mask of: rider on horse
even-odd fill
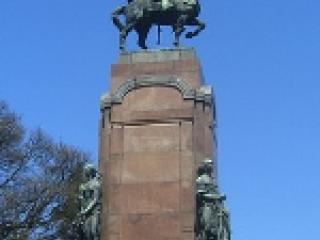
[[[151,2],[155,3],[160,5],[163,10],[165,10],[169,8],[174,6],[174,1],[176,0],[151,0]],[[135,0],[128,0],[128,4],[129,4]],[[144,1],[146,0],[141,0]]]
[[[119,45],[121,50],[125,50],[125,43],[128,33],[134,30],[137,32],[139,37],[138,44],[143,49],[147,48],[145,43],[149,30],[153,25],[160,26],[171,26],[174,33],[174,44],[177,48],[179,45],[179,39],[186,26],[194,26],[197,28],[193,31],[187,32],[185,36],[191,38],[197,35],[205,28],[205,24],[201,21],[198,18],[200,11],[200,7],[199,0],[127,0],[129,4],[118,7],[112,14],[112,21],[119,30]],[[124,16],[124,22],[119,18],[120,14]]]
[[[166,10],[167,9],[174,6],[174,5],[173,1],[175,0],[162,0],[161,4],[162,2],[162,9]]]

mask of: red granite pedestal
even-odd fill
[[[214,128],[214,104],[211,87],[203,86],[203,79],[200,64],[193,49],[145,51],[121,54],[118,62],[112,66],[110,94],[102,97],[101,104],[100,142],[99,170],[102,174],[103,184],[102,240],[194,240],[195,202],[195,183],[197,166],[203,159],[208,157],[214,159],[215,151]]]

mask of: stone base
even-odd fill
[[[118,64],[112,65],[111,88],[111,93],[102,97],[101,104],[100,147],[99,166],[103,179],[103,187],[102,240],[156,240],[173,239],[194,240],[195,202],[195,182],[197,165],[206,157],[212,158],[215,153],[214,130],[214,106],[211,88],[202,86],[203,82],[200,64],[193,49],[146,51],[121,54]]]

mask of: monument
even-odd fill
[[[220,195],[217,182],[217,169],[215,125],[216,121],[215,102],[212,87],[205,85],[200,62],[193,48],[180,48],[178,39],[187,25],[196,26],[195,31],[187,33],[186,37],[196,36],[205,26],[197,18],[200,12],[200,3],[196,0],[130,0],[126,6],[118,7],[111,16],[120,33],[120,55],[118,61],[111,66],[110,92],[101,97],[101,115],[99,135],[100,142],[99,153],[99,170],[101,174],[102,203],[100,240],[230,240],[229,215],[224,206],[225,196]],[[138,45],[142,48],[147,48],[145,42],[149,28],[153,25],[161,25],[172,26],[175,36],[173,49],[125,51],[125,40],[128,33],[134,29],[139,33]],[[117,17],[122,13],[125,17],[125,24]]]

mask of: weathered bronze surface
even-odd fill
[[[100,222],[101,204],[101,184],[99,176],[96,170],[93,165],[88,164],[85,168],[84,171],[86,182],[80,185],[79,193],[79,197],[80,209],[79,217],[80,223],[79,221],[80,235],[81,240],[100,240],[100,230],[101,226]]]
[[[200,4],[198,0],[129,0],[127,5],[118,7],[112,14],[112,18],[113,22],[120,32],[120,49],[125,50],[125,43],[128,33],[135,29],[139,36],[138,44],[142,49],[146,49],[147,47],[145,42],[149,31],[153,24],[160,27],[162,25],[167,26],[171,26],[175,34],[174,46],[179,47],[179,39],[185,28],[185,26],[197,26],[194,31],[185,33],[186,38],[191,38],[197,35],[205,28],[205,24],[198,19],[200,12]],[[125,15],[125,23],[122,23],[119,18],[119,15]]]
[[[214,183],[213,178],[213,161],[209,159],[205,159],[198,168],[198,177],[196,181],[197,192],[196,195],[196,213],[197,211],[195,229],[197,240],[230,240],[231,234],[230,229],[229,216],[228,212],[224,206],[225,196],[220,194],[218,190],[218,186]]]

